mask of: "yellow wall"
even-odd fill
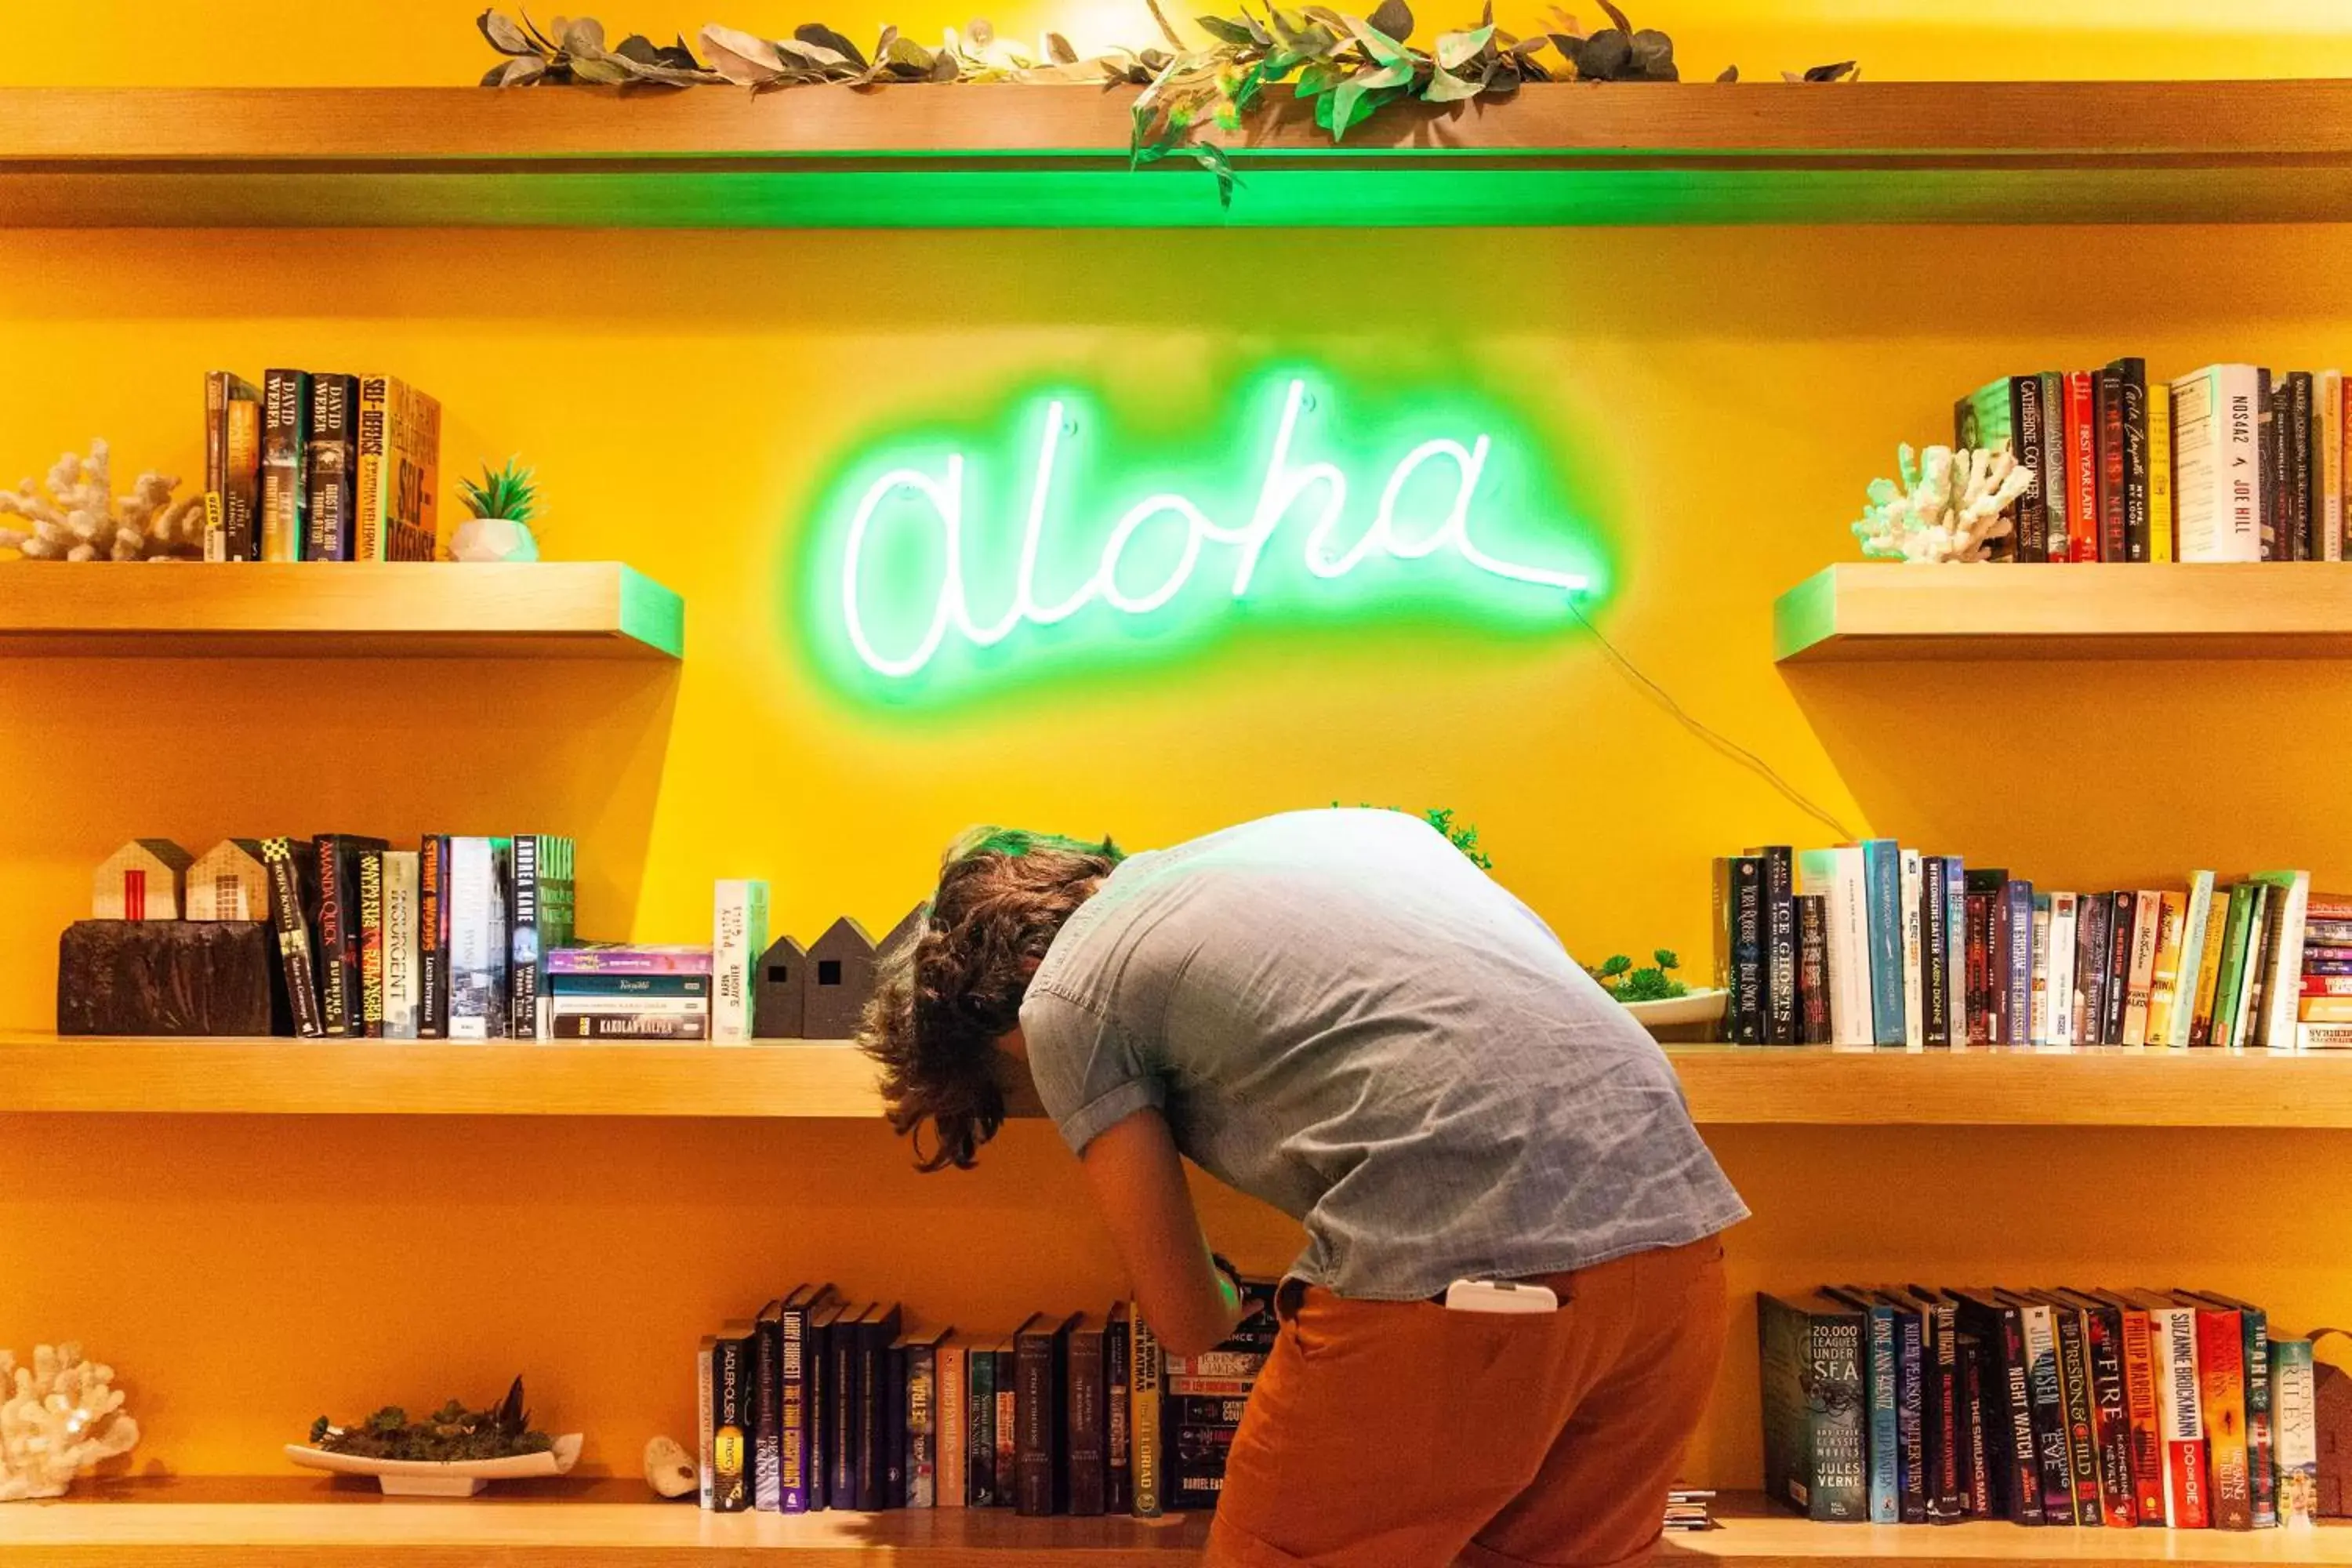
[[[917,721],[844,705],[803,669],[773,591],[826,466],[907,415],[986,417],[1008,390],[1050,371],[1175,427],[1214,419],[1248,368],[1285,354],[1367,380],[1471,387],[1517,411],[1594,508],[1616,571],[1603,628],[1684,701],[1851,824],[2077,887],[2291,862],[2352,884],[2340,790],[2348,681],[2336,665],[1938,668],[1779,674],[1768,657],[1772,595],[1852,546],[1843,526],[1898,438],[1935,439],[1955,394],[2002,371],[2143,353],[2159,372],[2231,356],[2315,365],[2347,356],[2339,230],[2268,228],[1089,235],[0,234],[0,478],[106,434],[124,465],[197,470],[197,383],[208,365],[387,365],[442,395],[449,470],[520,450],[549,488],[553,554],[625,557],[688,595],[690,657],[682,668],[40,662],[0,678],[0,1026],[39,1027],[49,1015],[55,932],[85,907],[89,867],[134,832],[204,845],[226,833],[544,829],[579,837],[586,927],[656,940],[700,936],[713,876],[771,877],[783,924],[806,932],[844,910],[886,925],[918,894],[939,842],[982,816],[1160,843],[1251,814],[1340,798],[1452,805],[1481,827],[1503,876],[1589,955],[1661,942],[1705,952],[1706,857],[1749,841],[1824,842],[1828,831],[1676,727],[1580,635],[1486,646],[1466,625],[1255,633],[1183,661]],[[12,1117],[0,1135],[0,1345],[79,1334],[124,1369],[149,1434],[141,1464],[261,1473],[316,1413],[492,1393],[522,1370],[543,1417],[592,1434],[591,1459],[628,1472],[646,1434],[687,1426],[685,1355],[696,1333],[805,1276],[908,1298],[971,1329],[1113,1293],[1115,1265],[1047,1129],[1016,1127],[975,1175],[918,1179],[877,1124]],[[1748,1132],[1715,1140],[1760,1217],[1732,1237],[1737,1285],[1792,1287],[1829,1275],[2200,1281],[2267,1300],[2288,1328],[2352,1310],[2340,1226],[2352,1193],[2343,1134]],[[1857,51],[1878,75],[2190,75],[2352,67],[2322,5],[2231,7],[2256,37],[2207,31],[2210,5],[2129,6],[1916,5],[1693,5],[1670,17],[1691,63],[1770,65],[1784,13],[1791,64]],[[10,80],[448,81],[479,68],[466,5],[250,5],[232,21],[163,4],[54,5],[11,24]],[[1695,1476],[1753,1480],[1753,1359],[1737,1343]],[[1247,1265],[1278,1268],[1293,1245],[1286,1222],[1226,1196],[1211,1203],[1212,1229]]]

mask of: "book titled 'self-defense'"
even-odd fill
[[[342,562],[352,559],[355,481],[354,430],[358,388],[356,377],[336,373],[315,373],[311,379],[310,415],[306,452],[305,491],[309,505],[303,557],[308,560]]]
[[[1818,1521],[1861,1522],[1869,1517],[1864,1451],[1865,1414],[1862,1368],[1863,1313],[1841,1300],[1822,1295],[1785,1298],[1761,1294],[1758,1300],[1764,1426],[1764,1473],[1767,1493]]]
[[[360,380],[356,452],[355,557],[362,560],[433,560],[437,552],[437,502],[441,408],[436,400],[392,376],[370,374]]]
[[[307,448],[310,421],[311,384],[308,372],[275,368],[265,372],[263,393],[260,559],[286,563],[302,559],[309,524]]]

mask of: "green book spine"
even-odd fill
[[[2214,1000],[2210,1040],[2214,1045],[2228,1046],[2233,1038],[2250,930],[2253,889],[2242,882],[2229,889],[2229,912],[2223,932],[2220,973]]]

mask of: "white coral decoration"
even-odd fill
[[[138,1442],[139,1431],[133,1418],[121,1413],[125,1396],[111,1386],[112,1368],[83,1359],[79,1342],[37,1347],[31,1366],[18,1366],[12,1352],[0,1349],[0,1383],[12,1383],[12,1388],[0,1402],[0,1501],[62,1496],[82,1468],[129,1451]]]
[[[109,446],[103,439],[94,439],[88,458],[64,453],[46,476],[46,499],[28,477],[13,491],[0,489],[0,518],[19,517],[31,522],[29,531],[0,525],[0,547],[18,550],[26,559],[77,562],[95,560],[200,559],[203,552],[204,514],[202,495],[171,500],[179,479],[152,471],[141,473],[127,494],[117,497],[110,492]]]
[[[1882,478],[1868,486],[1869,507],[1852,527],[1867,556],[1923,563],[1983,561],[1990,542],[2010,535],[2014,525],[2005,511],[2030,487],[2034,476],[2032,467],[2018,464],[2009,447],[1969,451],[1932,445],[1921,457],[1906,443],[1898,448],[1902,485]]]

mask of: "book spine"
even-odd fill
[[[2113,364],[2094,374],[2094,402],[2096,428],[2096,462],[2095,487],[2101,559],[2109,562],[2130,561],[2126,513],[2124,416],[2120,371]]]
[[[1958,1350],[1951,1307],[1936,1304],[1924,1314],[1932,1350],[1932,1363],[1928,1369],[1927,1413],[1931,1425],[1928,1447],[1934,1479],[1929,1489],[1928,1518],[1930,1523],[1953,1523],[1966,1517],[1960,1470],[1963,1412],[1959,1383]]]
[[[2044,1521],[2051,1525],[2074,1525],[2076,1521],[2063,1377],[2059,1366],[2053,1310],[2037,1302],[2020,1309],[2023,1327],[2038,1471]]]
[[[346,873],[349,864],[337,837],[321,835],[312,841],[320,891],[319,952],[321,1017],[328,1037],[345,1037],[357,1034],[357,928],[353,905],[357,891]]]
[[[354,503],[354,559],[371,562],[385,560],[384,497],[388,381],[383,374],[360,377],[355,447]]]
[[[1811,1517],[1837,1521],[1860,1521],[1867,1518],[1868,1506],[1864,1456],[1864,1416],[1862,1399],[1862,1321],[1859,1313],[1813,1317],[1811,1321],[1811,1365],[1820,1377],[1826,1407],[1811,1415]]]
[[[227,560],[225,513],[227,372],[215,371],[206,373],[205,411],[204,559],[209,563]]]
[[[2045,1522],[2033,1419],[2033,1398],[2022,1311],[2012,1305],[1998,1308],[2000,1358],[1999,1371],[2003,1388],[2006,1439],[2002,1447],[2008,1459],[2007,1512],[2012,1522],[2036,1527]]]
[[[261,433],[260,560],[287,563],[300,560],[308,526],[306,442],[310,420],[310,382],[306,372],[273,368],[265,374]]]
[[[1055,1399],[1052,1336],[1029,1332],[1017,1337],[1015,1351],[1015,1510],[1024,1516],[1049,1516],[1055,1512],[1056,1456],[1051,1444]]]
[[[2168,1034],[2162,1043],[2172,1048],[2185,1048],[2192,1043],[2198,1009],[2200,1005],[2207,953],[2207,931],[2211,922],[2214,875],[2210,870],[2193,870],[2179,923],[2179,950],[2174,967],[2174,991]]]
[[[2270,921],[2270,938],[2264,975],[2263,1007],[2254,1042],[2262,1047],[2290,1050],[2294,1043],[2299,983],[2306,957],[2306,927],[2310,881],[2306,872],[2267,873],[2264,879],[2272,884],[2271,898],[2273,910]]]
[[[1995,1009],[1991,1006],[1994,934],[1990,896],[1972,891],[1965,895],[1967,941],[1965,993],[1966,1044],[1990,1044],[1995,1039]]]
[[[1905,1043],[1903,938],[1900,851],[1894,839],[1871,839],[1861,846],[1866,890],[1870,1027],[1874,1044],[1898,1047]]]
[[[2042,372],[2038,376],[2042,418],[2040,447],[2027,458],[2036,465],[2042,492],[2047,531],[2046,559],[2055,563],[2073,560],[2073,544],[2067,514],[2068,476],[2065,409],[2066,398],[2065,376],[2059,372]]]
[[[1961,857],[1948,856],[1945,858],[1947,901],[1947,977],[1949,993],[1946,1001],[1953,1044],[1965,1044],[1969,1035],[1968,994],[1969,932],[1966,897],[1967,868]]]
[[[859,1420],[862,1410],[859,1384],[861,1361],[858,1327],[846,1311],[826,1332],[826,1458],[829,1469],[826,1489],[830,1508],[858,1510]]]
[[[370,847],[360,852],[358,867],[358,919],[360,1031],[365,1037],[382,1038],[385,1033],[384,932],[384,851]]]
[[[1131,1325],[1129,1316],[1116,1314],[1106,1326],[1104,1353],[1106,1385],[1106,1511],[1112,1514],[1129,1514],[1134,1501],[1132,1466]]]
[[[2126,561],[2139,563],[2150,562],[2147,392],[2144,360],[2127,357],[2116,362],[2105,374],[2114,375],[2117,401],[2107,423],[2116,440],[2117,502],[2120,508]]]
[[[2089,1361],[2101,1501],[2106,1525],[2116,1528],[2134,1528],[2137,1525],[2136,1488],[2131,1465],[2131,1435],[2121,1338],[2120,1314],[2112,1309],[2090,1309],[2082,1313]]]
[[[2281,529],[2284,491],[2280,480],[2284,466],[2277,416],[2279,397],[2284,389],[2268,368],[2256,367],[2258,489],[2256,505],[2262,559],[2269,562],[2293,559]]]
[[[997,1352],[994,1419],[996,1506],[1010,1508],[1017,1507],[1019,1485],[1018,1357],[1015,1350]]]
[[[384,493],[384,543],[388,559],[431,561],[438,551],[437,507],[441,415],[439,402],[416,388],[394,379],[388,385]]]
[[[2142,1526],[2162,1524],[2165,1520],[2164,1480],[2164,1438],[2159,1400],[2154,1325],[2150,1314],[2143,1310],[2123,1309],[2119,1316],[2128,1436],[2128,1461],[2135,1519]]]
[[[940,1344],[936,1357],[936,1436],[937,1473],[934,1485],[935,1507],[961,1510],[969,1506],[969,1417],[968,1352],[962,1345],[948,1342]]]
[[[556,1040],[621,1040],[642,1039],[689,1041],[709,1039],[709,1016],[699,1012],[668,1011],[628,1012],[610,1011],[586,1012],[558,1011],[549,1016],[546,1038]],[[485,1037],[459,1035],[453,1038]]]
[[[2033,893],[2031,882],[2012,880],[2004,885],[2004,918],[2010,936],[2005,947],[2006,972],[2002,979],[2001,1042],[2021,1045],[2031,1040],[2031,994],[2032,973]]]
[[[1157,1338],[1139,1310],[1132,1318],[1129,1381],[1131,1408],[1129,1421],[1132,1444],[1130,1461],[1133,1487],[1132,1512],[1138,1517],[1159,1517],[1163,1510],[1163,1463],[1161,1450],[1161,1387],[1163,1364]]]
[[[873,1323],[861,1324],[859,1339],[861,1403],[859,1407],[857,1508],[868,1511],[903,1506],[905,1479],[905,1364],[903,1353],[890,1346],[891,1334],[879,1331]]]
[[[446,1037],[448,1020],[448,972],[451,935],[449,889],[451,840],[446,836],[428,834],[421,838],[419,855],[418,939],[418,1037],[425,1039]]]
[[[2144,1043],[2154,1047],[2171,1047],[2177,1014],[2181,1005],[2181,971],[2189,893],[2165,893],[2159,896],[2148,1009]]]
[[[2270,1356],[2278,1518],[2282,1528],[2308,1528],[2315,1523],[2319,1488],[2315,1372],[2312,1342],[2308,1340],[2272,1341]]]
[[[1731,1008],[1732,1039],[1738,1044],[1760,1044],[1764,1039],[1766,1016],[1764,997],[1765,965],[1762,864],[1759,857],[1750,855],[1731,858]]]
[[[2260,559],[2257,468],[2258,447],[2257,378],[2252,366],[2216,365],[2180,379],[2172,385],[2177,552],[2182,562],[2254,561]]]
[[[2072,1047],[2076,1041],[2076,984],[2075,968],[2079,940],[2077,896],[2068,891],[2050,894],[2049,967],[2046,984],[2049,994],[2049,1044]]]
[[[301,856],[309,854],[310,846],[296,847],[288,837],[272,837],[262,841],[262,858],[269,875],[270,913],[294,1029],[298,1037],[321,1037],[324,1032],[318,995],[312,942],[302,892]]]
[[[2032,468],[2032,476],[2027,489],[2015,504],[2017,559],[2021,563],[2037,563],[2048,561],[2049,531],[2046,499],[2048,493],[2038,457],[2042,445],[2044,422],[2042,384],[2038,374],[2008,377],[2011,427],[2009,446],[2016,461]]]
[[[356,393],[351,376],[321,373],[313,376],[309,442],[305,456],[305,486],[309,505],[304,559],[345,563],[352,558],[352,419]]]
[[[800,1514],[810,1510],[811,1421],[809,1306],[789,1303],[782,1310],[779,1324],[777,1365],[779,1510]]]
[[[2195,1314],[2191,1310],[2168,1307],[2151,1310],[2152,1346],[2158,1379],[2158,1409],[2165,1456],[2163,1519],[2169,1527],[2189,1529],[2206,1529],[2210,1522],[2206,1447],[2204,1439],[2200,1373],[2196,1356]]]
[[[2078,1526],[2096,1527],[2104,1525],[2092,1377],[2083,1324],[2083,1314],[2073,1308],[2052,1308],[2068,1443],[2068,1467],[2073,1487],[2074,1519]]]
[[[1869,1411],[1867,1515],[1873,1523],[1900,1522],[1900,1484],[1897,1462],[1900,1443],[1898,1409],[1899,1373],[1895,1346],[1895,1309],[1883,1303],[1870,1306],[1865,1314],[1867,1335],[1864,1373]]]
[[[751,1038],[751,1003],[753,969],[768,947],[769,900],[767,885],[764,881],[732,879],[718,881],[715,888],[712,960],[714,999],[711,1038],[722,1044],[745,1043]]]
[[[2196,1353],[2209,1453],[2212,1523],[2215,1529],[2243,1531],[2252,1528],[2250,1458],[2247,1442],[2245,1365],[2239,1314],[2235,1310],[2195,1309]]]
[[[782,1508],[782,1316],[763,1312],[758,1322],[753,1344],[754,1359],[751,1456],[751,1502],[755,1511],[778,1512]]]
[[[1771,846],[1762,849],[1766,961],[1765,991],[1766,1006],[1765,1040],[1769,1045],[1795,1044],[1798,1037],[1798,937],[1796,923],[1793,848],[1786,846]]]
[[[1832,1038],[1831,1017],[1831,978],[1829,971],[1826,900],[1821,895],[1801,895],[1795,900],[1798,937],[1798,1043],[1826,1044]]]
[[[448,895],[450,939],[448,1034],[453,1040],[481,1040],[502,1036],[509,1012],[503,972],[506,942],[500,911],[499,857],[493,839],[481,837],[461,837],[452,839]]]
[[[2049,1042],[2051,1026],[2049,986],[2052,915],[2050,896],[2036,894],[2033,900],[2030,950],[2031,974],[2027,1040],[2039,1046]]]
[[[1922,858],[1916,851],[1901,850],[1898,862],[1898,890],[1903,993],[1904,1044],[1915,1047],[1925,1045],[1925,943]]]
[[[2162,895],[2153,891],[2141,891],[2135,895],[2131,946],[2125,993],[2126,1000],[2119,1043],[2132,1047],[2147,1045],[2157,954],[2161,940]]]
[[[1973,1520],[1993,1518],[1992,1478],[1983,1382],[1985,1353],[1982,1342],[1971,1335],[1959,1336],[1959,1365],[1963,1415],[1962,1475],[1966,1516]]]
[[[2346,438],[2343,400],[2343,376],[2332,370],[2320,373],[2315,389],[2314,460],[2316,477],[2315,503],[2321,559],[2335,563],[2344,559],[2344,450]]]
[[[2081,894],[2077,901],[2075,1044],[2098,1045],[2103,1039],[2105,1002],[2105,980],[2113,905],[2107,893]]]
[[[1894,1331],[1895,1360],[1895,1470],[1899,1522],[1920,1523],[1926,1522],[1930,1478],[1927,1453],[1927,1405],[1928,1358],[1923,1317],[1917,1310],[1895,1310]]]
[[[938,1353],[932,1345],[916,1345],[905,1350],[905,1411],[904,1507],[928,1510],[937,1505],[937,1451],[935,1447],[938,1401]]]
[[[722,1334],[715,1343],[713,1360],[713,1511],[729,1512],[747,1510],[751,1502],[746,1467],[747,1436],[749,1425],[749,1340],[740,1336]]]
[[[707,1511],[715,1510],[717,1500],[717,1481],[715,1458],[715,1340],[706,1337],[699,1346],[697,1358],[698,1466],[699,1508]]]
[[[261,503],[262,404],[254,395],[240,395],[238,386],[232,385],[226,413],[226,462],[223,500],[224,559],[247,561],[261,559],[258,529]]]
[[[2102,1044],[2121,1045],[2128,1005],[2132,956],[2136,939],[2137,893],[2120,890],[2111,896],[2111,919],[2105,982],[2105,1015],[2102,1027]]]
[[[2225,1048],[2232,1043],[2255,889],[2252,884],[2239,883],[2230,888],[2206,1044]]]
[[[993,1507],[998,1501],[995,1458],[996,1441],[995,1356],[992,1350],[975,1348],[967,1365],[966,1471],[968,1505],[976,1508]]]
[[[540,1013],[543,980],[541,924],[545,902],[548,841],[537,835],[518,835],[513,837],[510,914],[508,936],[507,1034],[512,1038],[527,1040],[540,1038]]]
[[[419,1037],[419,902],[421,863],[419,851],[388,851],[383,857],[383,1037],[404,1041]]]
[[[2146,396],[2149,558],[2153,563],[2168,563],[2176,559],[2171,405],[2168,388],[2159,382],[2148,389]]]
[[[2068,528],[2075,562],[2098,562],[2102,556],[2098,424],[2093,372],[2065,373],[2065,426],[2068,479]]]
[[[2210,889],[2208,900],[2194,1003],[2189,1021],[2189,1046],[2202,1047],[2214,1043],[2212,1031],[2218,997],[2220,973],[2227,939],[2231,900],[2229,889],[2216,886]]]
[[[2252,1529],[2272,1529],[2280,1523],[2270,1345],[2266,1312],[2250,1306],[2240,1309],[2242,1341],[2246,1439],[2249,1466],[2249,1502]]]
[[[1928,1047],[1950,1046],[1953,1042],[1950,998],[1948,861],[1943,856],[1927,856],[1921,861],[1922,981],[1923,1041]]]
[[[2313,416],[2313,377],[2308,372],[2293,372],[2288,378],[2288,421],[2282,432],[2283,457],[2286,467],[2285,486],[2289,494],[2289,533],[2294,560],[2305,561],[2318,558],[2314,525],[2315,513],[2312,479]]]
[[[1069,1514],[1097,1517],[1108,1511],[1107,1386],[1104,1373],[1105,1335],[1099,1328],[1081,1327],[1070,1335],[1068,1373],[1066,1382],[1066,1486]]]

